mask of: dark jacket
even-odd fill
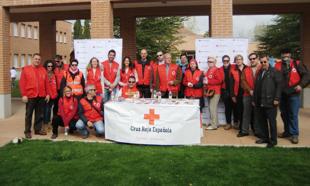
[[[280,99],[282,88],[283,83],[282,82],[282,78],[281,74],[272,67],[270,66],[268,70],[264,70],[262,69],[258,74],[255,82],[254,93],[254,102],[256,106],[267,107],[273,107],[274,105],[273,103],[275,99],[279,101]],[[262,78],[262,76],[263,72],[264,74]]]

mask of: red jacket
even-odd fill
[[[144,74],[142,71],[142,64],[141,64],[137,61],[135,61],[134,64],[135,64],[135,68],[137,72],[138,76],[138,80],[137,85],[145,85],[149,86],[151,82],[151,81],[152,76],[151,78],[153,72],[152,67],[152,62],[146,64],[144,70]]]
[[[96,68],[96,69],[95,73],[94,73],[92,68],[88,68],[87,71],[87,84],[91,84],[95,85],[96,89],[96,94],[102,94],[101,75],[101,73],[100,68]]]
[[[41,65],[37,67],[35,67],[32,65],[28,65],[24,67],[23,66],[19,83],[21,95],[23,96],[27,96],[28,98],[45,97],[47,96],[45,95],[49,95],[48,84],[47,72],[46,71]]]
[[[68,64],[63,64],[63,68],[61,69],[57,67],[54,69],[54,73],[56,77],[57,89],[58,90],[60,90],[61,81],[63,77],[64,73],[64,71],[68,70],[69,66]]]
[[[110,82],[112,84],[113,84],[116,78],[119,67],[119,64],[118,63],[114,61],[112,62],[112,66],[111,66],[109,61],[107,60],[103,62],[102,61],[102,65],[104,69],[103,72],[104,78]],[[108,85],[105,86],[109,87]]]
[[[294,62],[292,59],[290,62],[290,69],[291,69],[288,76],[289,78],[288,87],[292,87],[298,85],[300,83],[301,79],[301,78],[297,70],[297,67],[295,67]],[[282,69],[282,60],[281,62],[277,62],[275,65],[275,69],[278,71],[281,71]],[[301,62],[297,61],[296,62],[297,65]]]
[[[124,86],[123,88],[122,86],[122,97],[125,98],[132,98],[135,93],[139,91],[138,90],[135,85],[133,88],[129,88],[128,86]]]
[[[82,98],[80,101],[80,103],[84,111],[83,115],[85,116],[88,121],[95,122],[101,120],[103,120],[103,117],[100,112],[101,112],[102,108],[102,97],[100,96],[96,96],[96,100],[95,98],[92,102],[92,106],[86,99],[87,98]]]
[[[183,83],[184,87],[185,85],[184,95],[187,97],[192,97],[199,98],[203,96],[203,88],[198,88],[188,87],[188,83],[192,83],[194,85],[198,83],[200,79],[200,78],[203,73],[202,71],[198,69],[194,71],[194,73],[189,69],[187,69],[184,74]]]
[[[51,74],[53,75],[49,78],[48,79],[48,91],[51,99],[53,99],[57,98],[58,94],[57,89],[56,77],[55,74]]]
[[[252,70],[251,67],[247,66],[246,65],[243,71],[244,75],[244,80],[242,80],[246,82],[240,82],[247,85],[249,90],[254,90],[254,86],[255,78]],[[243,87],[242,87],[244,91],[243,94],[243,96],[250,96],[250,94],[247,90],[243,84]]]
[[[159,65],[157,69],[158,72],[157,73],[158,76],[156,78],[158,82],[159,79],[159,90],[163,92],[169,91],[174,92],[178,92],[179,88],[179,84],[175,85],[168,85],[169,80],[170,81],[180,80],[182,79],[177,79],[177,75],[180,74],[182,74],[180,67],[176,64],[169,64],[168,77],[166,73],[166,65]]]
[[[68,99],[65,95],[64,97],[61,97],[58,102],[58,113],[57,113],[62,119],[65,127],[68,127],[71,120],[74,119],[78,120],[77,110],[78,112],[78,100],[72,96],[69,98]]]
[[[224,78],[222,73],[221,73],[219,68],[215,67],[211,67],[213,68],[209,68],[205,75],[205,76],[208,80],[208,85],[207,83],[206,89],[210,90],[214,90],[215,92],[215,94],[221,94],[221,88],[223,81]]]

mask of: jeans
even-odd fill
[[[240,132],[241,133],[248,134],[249,132],[249,127],[251,123],[252,117],[252,102],[251,104],[252,99],[251,96],[244,96],[243,99],[243,109],[242,122],[242,126]]]
[[[40,132],[42,128],[43,116],[44,106],[44,102],[45,102],[43,97],[39,97],[35,98],[28,98],[28,102],[26,104],[25,123],[25,129],[24,134],[29,133],[31,132],[32,120],[33,112],[35,112],[34,124],[34,128],[35,132]]]
[[[293,95],[291,96],[282,94],[281,100],[280,103],[281,118],[282,118],[284,125],[284,133],[289,135],[298,136],[299,134],[298,120],[298,116],[300,105],[300,95]]]
[[[110,100],[111,98],[112,92],[113,92],[114,96],[116,96],[117,92],[116,93],[117,89],[118,88],[114,88],[113,90],[114,91],[110,92],[109,89],[105,89],[104,92],[104,102],[106,102]]]
[[[54,104],[54,101],[56,100],[50,99],[48,103],[45,102],[44,111],[43,123],[46,124],[51,121],[51,111]]]
[[[76,128],[78,129],[81,134],[81,135],[86,136],[89,134],[89,130],[88,132],[87,127],[85,123],[80,119],[79,119],[76,124]],[[100,120],[92,123],[95,125],[93,125],[97,134],[102,135],[104,134],[105,130],[104,124],[103,121]]]

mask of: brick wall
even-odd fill
[[[232,0],[211,0],[211,25],[210,29],[211,37],[230,37],[233,35],[232,16]]]
[[[120,26],[121,38],[123,38],[123,57],[126,56],[130,56],[132,60],[136,58],[136,18],[134,17],[128,17],[122,16],[124,17],[120,17]]]
[[[4,8],[0,6],[0,94],[9,94],[11,90],[10,81],[10,75],[9,68],[10,70],[9,55],[10,50],[9,33],[9,28],[10,28],[8,11]]]
[[[91,22],[92,20],[91,29],[91,37],[94,38],[113,38],[113,9],[110,0],[92,0],[91,3]]]

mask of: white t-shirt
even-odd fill
[[[12,69],[10,70],[11,78],[16,78],[17,73],[15,69]]]

